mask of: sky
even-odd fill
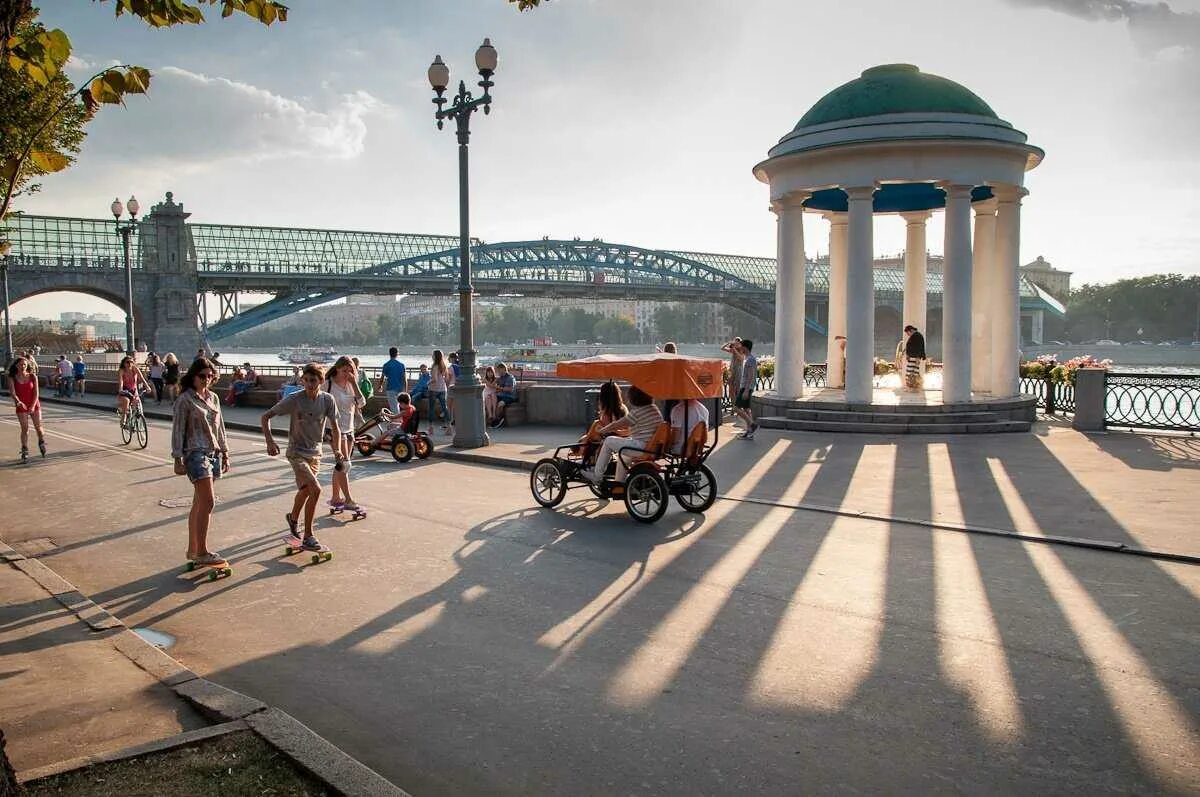
[[[289,22],[266,28],[240,16],[223,20],[210,8],[206,25],[154,30],[129,17],[113,19],[113,4],[42,0],[44,23],[67,30],[75,45],[69,74],[80,81],[109,63],[139,63],[154,72],[150,95],[101,109],[74,167],[45,179],[43,191],[17,203],[24,212],[104,218],[113,197],[135,194],[146,208],[170,190],[198,222],[439,233],[457,233],[457,156],[452,130],[436,130],[426,70],[435,53],[444,56],[454,79],[476,79],[473,51],[487,35],[499,51],[492,114],[471,120],[471,234],[488,241],[577,236],[658,248],[774,256],[776,230],[766,187],[750,171],[818,98],[874,65],[901,61],[964,84],[1047,152],[1044,163],[1027,175],[1020,250],[1023,263],[1041,255],[1080,284],[1162,272],[1200,273],[1200,0],[1141,3],[1130,0],[851,0],[555,0],[524,14],[503,0],[293,0]],[[875,223],[876,254],[897,253],[904,245],[903,221],[881,216]],[[64,297],[48,295],[18,303],[13,315],[57,316]],[[828,251],[828,223],[813,215],[804,221],[809,255]],[[930,249],[941,251],[940,213],[929,225]],[[103,301],[82,298],[69,309],[112,309]]]

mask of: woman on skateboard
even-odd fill
[[[305,365],[301,379],[305,390],[288,395],[261,416],[260,422],[269,456],[275,456],[280,452],[270,430],[270,419],[278,415],[290,417],[289,440],[286,456],[295,474],[297,489],[292,511],[284,515],[292,536],[299,539],[298,524],[303,509],[304,532],[303,548],[316,552],[325,550],[313,533],[313,520],[321,489],[318,478],[320,470],[321,448],[326,422],[331,423],[334,440],[341,436],[336,405],[333,397],[320,390],[324,375],[320,366],[315,363]],[[335,459],[339,464],[343,461],[341,453],[335,450]]]
[[[25,357],[17,357],[9,368],[9,376],[12,387],[11,392],[20,426],[21,449],[20,453],[21,461],[25,462],[28,457],[28,432],[31,420],[38,437],[38,444],[41,455],[45,457],[46,449],[42,424],[38,379],[35,369]]]
[[[183,391],[175,403],[172,428],[171,444],[175,473],[187,476],[193,485],[194,493],[188,520],[189,537],[187,559],[196,566],[225,567],[227,561],[207,548],[207,538],[215,500],[214,482],[229,470],[229,460],[225,429],[218,397],[209,389],[218,377],[216,367],[206,358],[197,358],[183,377]]]
[[[342,356],[334,363],[327,376],[327,390],[336,403],[340,433],[330,441],[335,453],[342,455],[341,467],[334,470],[330,506],[357,513],[361,508],[353,499],[350,492],[349,481],[354,434],[354,414],[366,404],[357,381],[356,369],[348,356]]]

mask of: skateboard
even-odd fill
[[[367,517],[367,509],[360,504],[357,509],[346,509],[342,504],[336,504],[330,503],[330,515],[332,516],[347,512],[351,513],[350,521],[362,519]]]
[[[285,556],[290,556],[294,554],[310,552],[303,547],[303,539],[294,537],[291,533],[283,535],[283,540],[285,544]],[[323,544],[319,551],[311,551],[311,560],[314,565],[331,559],[333,555],[333,551]]]
[[[220,578],[232,575],[232,569],[227,561],[221,560],[220,562],[209,564],[202,564],[195,561],[188,561],[184,567],[184,572],[192,572],[202,568],[208,568],[207,580],[214,581]]]

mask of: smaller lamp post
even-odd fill
[[[131,262],[131,238],[137,227],[137,216],[141,207],[135,197],[131,195],[126,206],[123,206],[120,200],[115,198],[110,207],[114,219],[116,231],[122,240],[126,286],[126,352],[128,356],[135,357],[135,338]],[[128,221],[122,223],[121,218],[127,206],[130,217]]]
[[[476,66],[482,79],[478,84],[484,91],[477,99],[467,90],[464,81],[460,81],[457,94],[450,102],[449,108],[443,108],[448,100],[443,96],[450,81],[449,68],[438,54],[428,70],[428,78],[436,96],[432,101],[437,107],[435,114],[438,129],[442,129],[444,120],[451,117],[456,122],[459,162],[460,274],[458,286],[460,323],[460,375],[455,385],[455,434],[453,445],[460,448],[474,448],[487,445],[489,441],[485,430],[482,397],[482,385],[476,372],[476,354],[473,338],[473,317],[469,230],[468,150],[470,116],[481,107],[486,115],[490,112],[492,77],[497,67],[497,51],[486,38],[475,54]]]
[[[8,283],[8,260],[11,249],[11,243],[7,240],[0,240],[0,275],[2,275],[3,289],[3,307],[5,318],[5,336],[4,367],[12,361],[14,353],[12,336],[11,311]]]

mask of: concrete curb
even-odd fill
[[[204,715],[220,724],[108,754],[82,757],[28,771],[20,777],[23,782],[94,764],[158,751],[242,729],[249,728],[305,770],[339,793],[352,797],[408,797],[406,792],[281,710],[201,677],[161,650],[130,630],[123,622],[86,597],[74,586],[39,561],[23,556],[0,539],[0,558],[22,571],[95,632],[112,632],[113,646],[126,658],[191,704]]]
[[[166,751],[233,733],[250,729],[246,722],[239,720],[185,732],[158,740],[126,748],[111,752],[79,757],[37,768],[23,771],[18,778],[20,783],[27,785],[34,781],[97,764],[116,762],[149,754]]]

